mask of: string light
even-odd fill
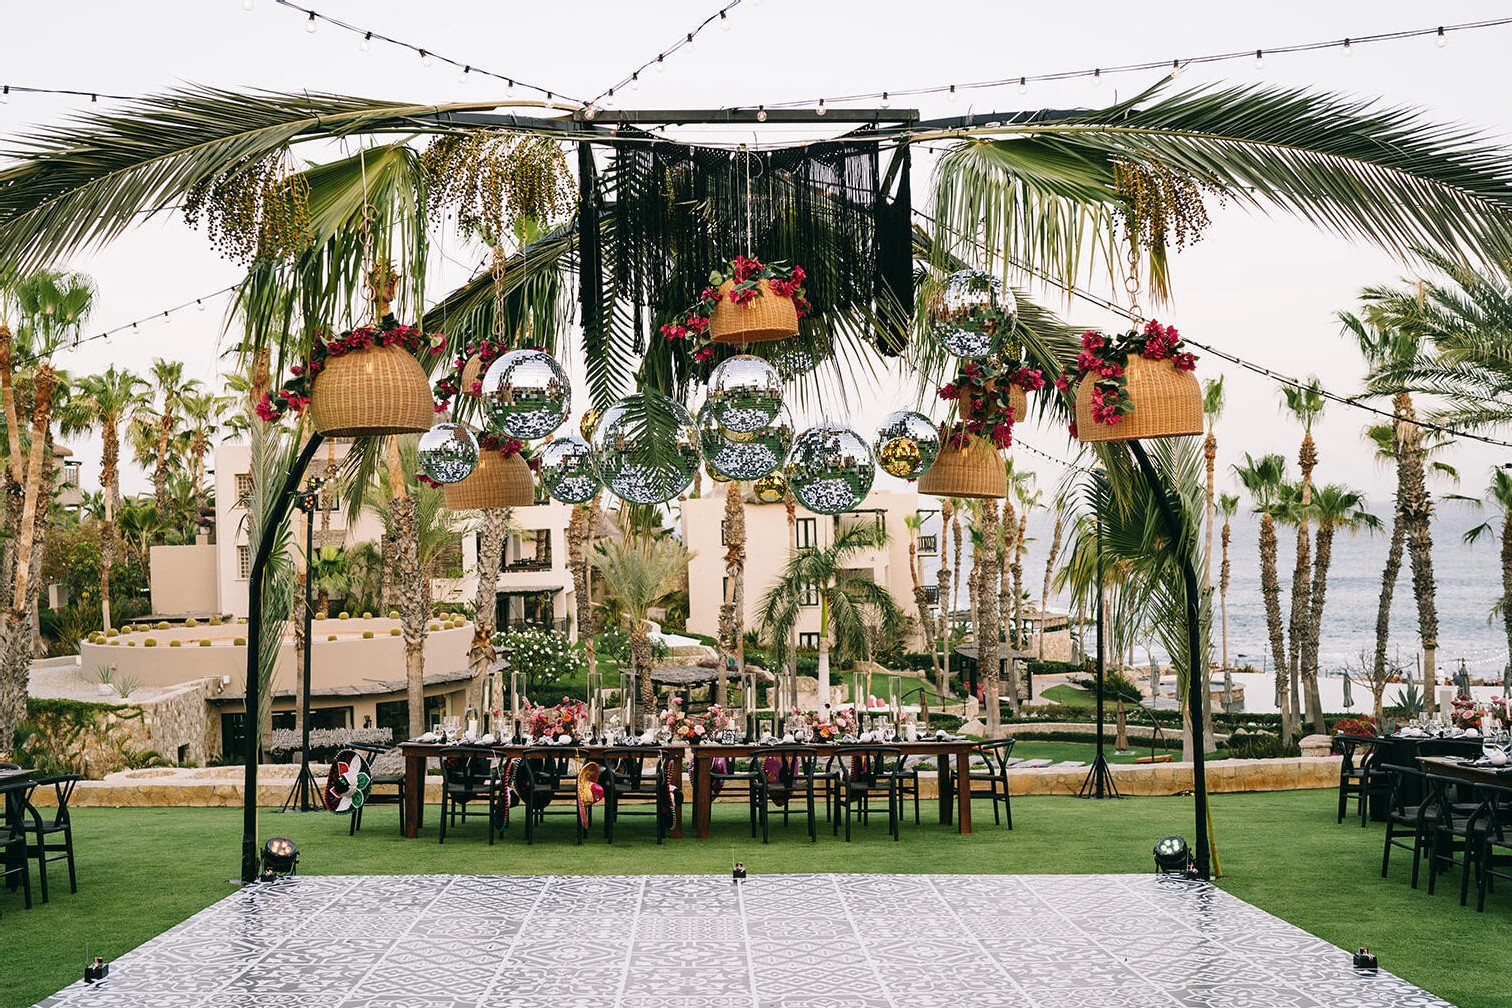
[[[471,67],[469,66],[465,66],[458,76],[458,82],[464,84],[468,83],[470,75]]]
[[[762,122],[767,121],[768,116],[764,106],[759,106],[756,115],[757,121]]]
[[[719,13],[720,26],[722,30],[727,31],[731,30],[731,23],[728,18],[727,14],[725,10],[721,10]]]
[[[1435,46],[1441,48],[1445,47],[1447,41],[1445,35],[1445,29],[1441,26],[1437,29]]]
[[[202,312],[205,308],[204,300],[232,293],[238,288],[232,285],[183,303],[102,332],[76,340],[68,348],[72,349],[86,343],[101,341],[108,345],[111,337],[122,332],[129,331],[140,334],[139,324],[160,319],[167,325],[173,314],[193,306]],[[44,355],[34,354],[28,357],[18,357],[14,363],[18,367],[41,359]]]
[[[1449,33],[1478,31],[1512,25],[1512,16],[1459,24],[1434,26],[1271,47],[1265,50],[1249,49],[1195,56],[1188,58],[1151,60],[1113,66],[967,82],[906,89],[888,89],[891,98],[908,97],[1000,88],[1017,84],[1020,93],[1026,93],[1028,83],[1090,78],[1096,83],[1107,75],[1157,71],[1164,71],[1173,76],[1194,65],[1213,64],[1256,59],[1257,54],[1270,56],[1338,48],[1347,56],[1358,45],[1433,36],[1437,45],[1443,45]],[[853,102],[879,99],[882,91],[835,96],[836,102]],[[813,104],[813,99],[771,104],[773,108],[800,108]]]
[[[1255,69],[1264,71],[1264,56],[1263,51],[1257,49],[1255,52]]]
[[[253,10],[255,5],[253,0],[242,0],[241,4],[242,10],[249,12]]]
[[[671,47],[660,51],[653,60],[648,60],[632,70],[632,72],[613,84],[611,89],[620,90],[633,81],[641,71],[653,66],[658,71],[662,71],[667,56],[680,50],[691,50],[698,35],[711,25],[717,22],[722,30],[728,31],[732,26],[732,22],[727,13],[743,0],[729,0],[717,10],[702,20],[698,25],[678,39]],[[600,101],[611,88],[607,88],[592,99],[593,103]]]
[[[816,113],[819,116],[824,116],[826,113],[825,101],[822,97],[818,102]]]
[[[690,32],[686,36],[683,48],[691,50],[694,44],[694,34]]]
[[[1092,82],[1094,86],[1100,86],[1102,82],[1102,78],[1101,69],[1099,68],[1094,70],[1093,78]]]
[[[10,89],[9,85],[5,85],[0,91],[0,104],[9,103],[10,99]]]
[[[947,96],[947,101],[954,103],[957,99],[957,95],[955,85],[951,84]]]
[[[665,54],[659,54],[655,61],[655,68],[658,73],[664,72],[665,66]]]
[[[409,50],[419,57],[423,65],[428,67],[437,62],[443,63],[469,75],[469,79],[479,76],[486,77],[506,83],[509,97],[514,97],[514,87],[518,85],[538,94],[546,95],[548,99],[561,96],[541,86],[493,72],[475,64],[449,58],[430,49],[321,13],[292,0],[275,0],[277,5],[304,14],[306,18],[306,30],[314,32],[316,24],[322,23],[358,36],[358,47],[361,52],[370,52],[374,42],[383,42],[396,47]],[[574,99],[570,99],[575,106],[582,103]],[[245,4],[250,10],[250,0],[246,0]],[[110,95],[115,98],[128,97]]]
[[[884,91],[882,94],[880,102],[882,108],[888,108],[890,105],[890,100],[888,92]]]

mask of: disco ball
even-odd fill
[[[453,423],[439,423],[420,436],[418,448],[419,465],[425,475],[439,484],[453,484],[465,479],[476,469],[479,459],[479,445],[473,433],[464,426]]]
[[[766,427],[777,415],[782,403],[782,381],[776,368],[761,358],[750,355],[737,355],[727,359],[714,368],[708,380],[705,410],[711,410],[714,420],[727,431],[734,433],[753,433]]]
[[[934,319],[933,330],[936,337],[950,353],[962,358],[980,358],[988,355],[1000,335],[998,313],[1010,316],[1016,312],[1016,302],[1011,291],[1007,291],[996,277],[978,270],[962,270],[947,277],[938,305],[933,313]]]
[[[877,463],[886,472],[901,479],[916,479],[932,465],[940,447],[940,434],[937,426],[922,414],[911,411],[897,411],[886,417],[878,429],[873,449]]]
[[[544,437],[558,428],[570,413],[571,388],[565,372],[555,359],[545,352],[536,350],[516,350],[505,354],[490,365],[483,378],[481,394],[487,416],[498,430],[516,439],[529,440]]]
[[[724,483],[731,482],[729,478],[722,475],[717,471],[706,463],[704,468],[706,473],[713,482],[718,483]]]
[[[540,469],[542,484],[553,499],[570,504],[584,503],[598,494],[601,485],[592,449],[586,441],[573,435],[567,435],[553,440],[542,448],[540,454]]]
[[[768,426],[754,432],[732,435],[715,420],[716,410],[707,403],[698,415],[698,427],[701,447],[705,461],[710,470],[727,479],[746,481],[758,479],[781,466],[793,442],[795,431],[788,410],[780,404],[776,416]]]
[[[618,497],[632,503],[651,504],[662,503],[675,497],[691,483],[700,463],[697,431],[692,417],[684,407],[653,392],[644,392],[618,401],[604,411],[592,438],[593,449],[604,485]],[[653,444],[644,428],[646,416],[653,408],[670,412],[675,420],[675,432],[671,442],[663,444]]]
[[[765,504],[773,504],[781,502],[785,497],[787,489],[787,484],[781,473],[773,472],[753,482],[753,492],[757,502]]]
[[[853,509],[865,498],[873,483],[874,467],[871,453],[863,439],[853,431],[835,424],[825,423],[799,434],[786,461],[783,472],[788,486],[801,504],[811,511],[826,514],[838,514]]]
[[[584,440],[591,440],[602,412],[595,408],[588,408],[580,419],[579,429]]]

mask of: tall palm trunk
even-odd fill
[[[1390,543],[1382,578],[1382,585],[1378,603],[1375,648],[1373,659],[1373,677],[1376,682],[1385,682],[1390,625],[1390,617],[1395,588],[1400,574],[1406,536],[1406,526],[1399,503],[1394,510]]]
[[[428,583],[419,565],[417,503],[408,495],[396,437],[390,436],[388,443],[388,464],[391,496],[392,538],[390,558],[392,574],[387,580],[392,585],[400,614],[404,645],[409,731],[412,738],[424,733],[424,647],[430,607]]]
[[[1307,674],[1303,660],[1308,629],[1311,564],[1310,525],[1306,510],[1311,502],[1311,475],[1317,460],[1315,447],[1310,432],[1305,432],[1299,452],[1299,465],[1301,469],[1301,511],[1297,516],[1297,544],[1292,586],[1291,615],[1288,630],[1289,641],[1288,668],[1291,705],[1294,712],[1302,712],[1301,681]]]
[[[1274,520],[1270,513],[1263,513],[1260,522],[1260,546],[1261,584],[1276,672],[1275,673],[1282,728],[1281,739],[1283,747],[1291,747],[1294,735],[1294,728],[1282,622],[1279,599],[1279,584],[1276,567],[1277,544]]]
[[[168,489],[169,464],[168,447],[175,424],[171,403],[165,402],[163,411],[159,419],[156,448],[157,452],[153,474],[154,500],[160,521],[166,521],[169,500]]]
[[[112,627],[110,588],[110,579],[117,548],[116,539],[115,516],[119,491],[119,432],[114,417],[105,420],[102,426],[102,461],[103,513],[100,547],[100,587],[103,630],[109,631]]]
[[[1027,642],[1023,628],[1023,563],[1027,550],[1027,521],[1028,515],[1027,511],[1020,515],[1013,554],[1012,573],[1012,595],[1014,635],[1017,642],[1014,646],[1019,649],[1025,649]]]
[[[727,673],[730,662],[740,649],[743,599],[742,585],[745,555],[745,523],[743,495],[740,482],[732,480],[726,484],[724,525],[726,545],[725,562],[725,590],[720,612],[720,653],[715,686],[715,702],[723,707],[728,703],[728,686]]]
[[[781,722],[781,715],[797,706],[797,629],[795,620],[794,627],[790,630],[786,644],[788,676],[787,689],[788,695],[780,705],[778,721]],[[789,558],[797,553],[796,517],[797,500],[790,490],[784,490],[784,503],[789,536]]]
[[[1505,511],[1501,533],[1501,551],[1503,595],[1501,600],[1503,621],[1508,647],[1508,663],[1512,666],[1512,509]],[[1504,683],[1508,673],[1504,670]]]
[[[937,696],[944,698],[950,695],[950,662],[954,633],[954,602],[950,590],[952,570],[947,560],[948,531],[954,511],[953,503],[948,498],[942,500],[940,509],[941,525],[939,538],[940,566],[937,572],[937,591],[940,613],[940,625],[939,630],[941,657],[936,686]],[[958,543],[953,555],[956,566],[960,564]]]
[[[1228,643],[1228,626],[1226,601],[1230,580],[1230,570],[1229,548],[1231,540],[1231,524],[1226,516],[1221,531],[1221,547],[1222,553],[1219,588],[1221,623],[1221,646],[1222,664],[1225,669],[1229,668]]]
[[[980,674],[983,682],[983,698],[986,711],[986,734],[988,738],[997,738],[1001,733],[1001,712],[999,698],[999,621],[995,594],[992,587],[997,575],[996,568],[998,553],[993,544],[998,540],[998,505],[995,499],[984,500],[981,512],[982,535],[985,545],[980,554],[986,568],[981,579],[984,589],[978,602],[977,612],[980,622],[976,623]]]
[[[644,620],[634,620],[628,642],[638,687],[640,712],[644,715],[656,714],[656,700],[654,687],[651,678],[653,659],[651,644]]]
[[[830,704],[832,696],[830,682],[831,624],[829,612],[828,592],[820,591],[820,630],[818,636],[817,689],[818,711],[825,720],[829,719],[827,709]],[[861,701],[857,698],[857,705],[859,710]]]
[[[1309,715],[1314,733],[1325,734],[1326,730],[1318,687],[1317,665],[1322,621],[1325,604],[1328,571],[1331,563],[1331,549],[1335,528],[1333,520],[1323,516],[1317,529],[1307,635],[1302,667],[1313,670],[1307,682]]]
[[[1211,590],[1211,561],[1216,512],[1215,479],[1216,458],[1218,444],[1211,422],[1204,439],[1203,448],[1206,478],[1206,497],[1205,501],[1206,519],[1202,587],[1204,591]]]
[[[1018,647],[1018,635],[1017,626],[1009,621],[1013,612],[1012,585],[1012,558],[1015,545],[1012,535],[1017,523],[1013,520],[1013,508],[1010,502],[1004,500],[1004,515],[999,526],[994,560],[994,575],[997,591],[996,603],[998,616],[996,625],[1007,625],[1005,646],[1010,652]],[[1018,696],[1016,667],[1009,654],[1007,679],[1010,709],[1016,712]]]
[[[1431,556],[1432,542],[1431,529],[1432,501],[1427,491],[1424,464],[1425,453],[1410,394],[1402,393],[1395,396],[1396,438],[1401,447],[1398,457],[1398,505],[1405,527],[1415,597],[1419,619],[1419,631],[1423,656],[1424,703],[1431,703],[1436,682],[1437,619],[1435,597],[1436,589]]]
[[[1043,662],[1046,630],[1046,616],[1050,586],[1061,543],[1063,528],[1063,520],[1058,509],[1046,566],[1039,609],[1040,619],[1037,652],[1037,659]]]
[[[472,675],[467,694],[469,706],[481,708],[485,681],[492,671],[497,656],[491,641],[496,625],[497,583],[502,561],[503,546],[510,520],[511,508],[486,508],[481,512],[478,551],[475,568],[477,580],[474,603],[474,636],[469,649],[469,669]],[[501,704],[502,683],[496,682],[491,691],[495,704]]]

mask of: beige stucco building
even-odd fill
[[[841,530],[856,522],[881,522],[890,536],[887,546],[858,554],[850,568],[885,586],[905,612],[914,615],[913,582],[909,569],[908,531],[903,520],[919,510],[919,498],[912,492],[872,491],[855,511],[836,516],[817,514],[799,507],[794,533],[797,546],[827,547]],[[686,546],[695,553],[689,568],[690,598],[689,631],[717,636],[719,611],[724,595],[724,487],[717,488],[711,495],[681,503],[682,535]],[[790,534],[784,505],[747,502],[745,509],[746,533],[744,626],[755,629],[762,598],[778,578],[790,555]],[[799,647],[818,647],[820,612],[816,597],[813,605],[803,607],[798,625]],[[916,635],[907,645],[911,650],[923,646]]]

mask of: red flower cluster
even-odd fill
[[[1090,393],[1092,418],[1099,424],[1116,425],[1136,408],[1128,396],[1126,370],[1130,354],[1156,361],[1169,359],[1178,370],[1188,371],[1195,370],[1196,356],[1182,349],[1183,343],[1176,328],[1151,320],[1141,330],[1128,332],[1113,340],[1098,332],[1088,331],[1082,335],[1080,352],[1075,362],[1076,380],[1093,382]],[[1063,394],[1070,395],[1073,376],[1064,369],[1054,385]],[[1075,425],[1071,424],[1071,434],[1076,437]]]
[[[734,283],[728,294],[731,304],[744,305],[763,293],[761,283],[765,281],[770,294],[791,299],[800,318],[804,317],[812,310],[802,285],[807,275],[801,266],[784,267],[780,264],[768,264],[743,256],[737,256],[727,264],[726,272],[712,272],[709,285],[700,292],[698,303],[658,329],[667,340],[705,340],[716,307],[723,298],[719,288],[728,281]],[[693,352],[694,361],[703,362],[713,358],[712,349],[705,347]]]
[[[365,326],[334,336],[324,333],[316,333],[309,358],[305,363],[291,367],[291,378],[272,394],[265,393],[255,408],[258,417],[266,422],[276,422],[288,411],[300,412],[308,406],[315,377],[324,369],[328,360],[376,347],[399,346],[411,354],[417,353],[428,342],[433,353],[445,344],[445,337],[434,333],[428,337],[417,328],[398,324],[392,316],[386,316],[377,327]]]
[[[485,431],[478,438],[479,447],[483,451],[497,452],[501,458],[508,458],[521,452],[525,446],[520,440],[507,436]]]
[[[461,391],[460,385],[462,373],[471,357],[479,357],[482,367],[480,373],[486,372],[488,366],[495,360],[510,350],[509,345],[505,342],[487,339],[467,344],[459,355],[454,358],[452,369],[433,385],[433,394],[438,403],[437,412],[441,412],[450,407],[450,400]],[[467,391],[475,396],[481,394],[481,380],[475,380]]]
[[[1015,386],[1027,392],[1042,389],[1046,383],[1043,373],[1037,369],[1022,365],[1017,361],[1005,363],[994,357],[983,361],[971,360],[964,362],[954,382],[948,383],[937,394],[942,400],[958,402],[957,413],[959,421],[951,427],[942,427],[942,438],[955,447],[965,447],[972,437],[986,438],[997,448],[1009,448],[1012,443],[1012,428],[1011,389]]]

